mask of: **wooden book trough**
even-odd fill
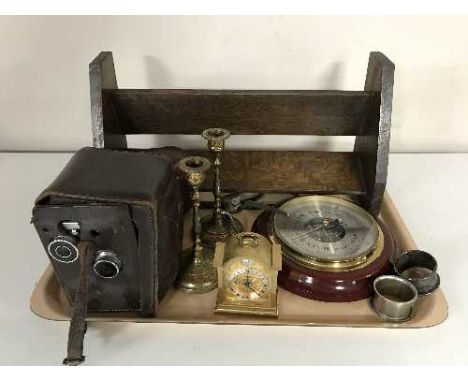
[[[193,90],[155,89],[118,89],[111,52],[101,52],[90,65],[90,73],[93,137],[94,146],[101,148],[127,148],[126,134],[169,134],[200,135],[205,128],[220,127],[227,129],[234,135],[278,135],[355,136],[354,152],[280,151],[226,151],[223,155],[222,185],[226,192],[301,193],[340,194],[357,196],[362,206],[375,216],[379,213],[386,184],[392,104],[394,64],[380,52],[371,52],[369,59],[366,81],[363,91],[264,90]],[[211,182],[207,181],[205,185],[208,189]]]

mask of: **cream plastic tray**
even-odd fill
[[[329,326],[362,327],[413,328],[429,327],[442,323],[448,315],[448,305],[441,288],[431,295],[420,298],[415,307],[413,317],[409,321],[401,323],[390,323],[381,321],[372,310],[367,299],[348,303],[334,303],[314,301],[298,296],[279,288],[278,296],[279,312],[279,318],[274,318],[214,313],[216,290],[200,295],[189,295],[175,289],[170,290],[167,296],[161,301],[158,317],[152,318],[143,318],[131,313],[121,313],[93,314],[88,317],[88,321],[119,321],[172,323],[209,324],[281,325],[298,326]],[[31,310],[37,315],[43,318],[53,320],[70,320],[71,309],[53,273],[51,266],[49,266],[36,285],[31,298]],[[390,197],[386,193],[381,213],[381,216],[397,240],[400,249],[417,249],[416,244],[404,223]],[[245,227],[250,227],[258,212],[244,211],[236,216],[243,222]]]

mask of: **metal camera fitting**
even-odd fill
[[[55,260],[61,263],[71,263],[75,262],[78,258],[78,250],[77,243],[74,237],[64,236],[57,236],[48,244],[47,251],[50,256]]]
[[[97,255],[93,265],[94,272],[98,276],[105,279],[112,279],[118,276],[121,271],[122,267],[122,262],[114,252],[107,250],[102,250],[97,252]]]

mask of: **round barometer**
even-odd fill
[[[256,220],[252,230],[261,234],[271,236],[281,245],[282,261],[282,269],[278,274],[278,285],[291,292],[307,298],[324,301],[354,301],[368,297],[371,293],[373,280],[390,269],[390,259],[395,251],[395,247],[393,237],[383,222],[369,214],[366,210],[352,202],[335,196],[312,195],[293,198],[287,201],[273,211],[264,211]]]
[[[364,210],[353,203],[336,197],[322,196],[317,195],[294,198],[280,206],[274,214],[273,219],[273,226],[274,232],[284,248],[284,254],[301,262],[312,266],[337,269],[353,267],[363,263],[373,252],[377,245],[379,237],[379,228],[374,218]]]

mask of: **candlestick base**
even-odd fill
[[[237,219],[226,213],[222,213],[222,224],[217,224],[214,215],[204,217],[202,220],[201,239],[203,246],[210,248],[214,248],[217,241],[225,242],[228,237],[238,233],[243,232],[243,226],[241,222]]]
[[[197,294],[203,294],[217,288],[217,271],[212,262],[212,259],[207,258],[207,252],[203,250],[203,258],[197,261],[193,256],[193,249],[191,249],[189,253],[185,253],[184,256],[191,256],[192,258],[188,265],[182,268],[177,279],[176,284],[177,287],[186,293]]]

